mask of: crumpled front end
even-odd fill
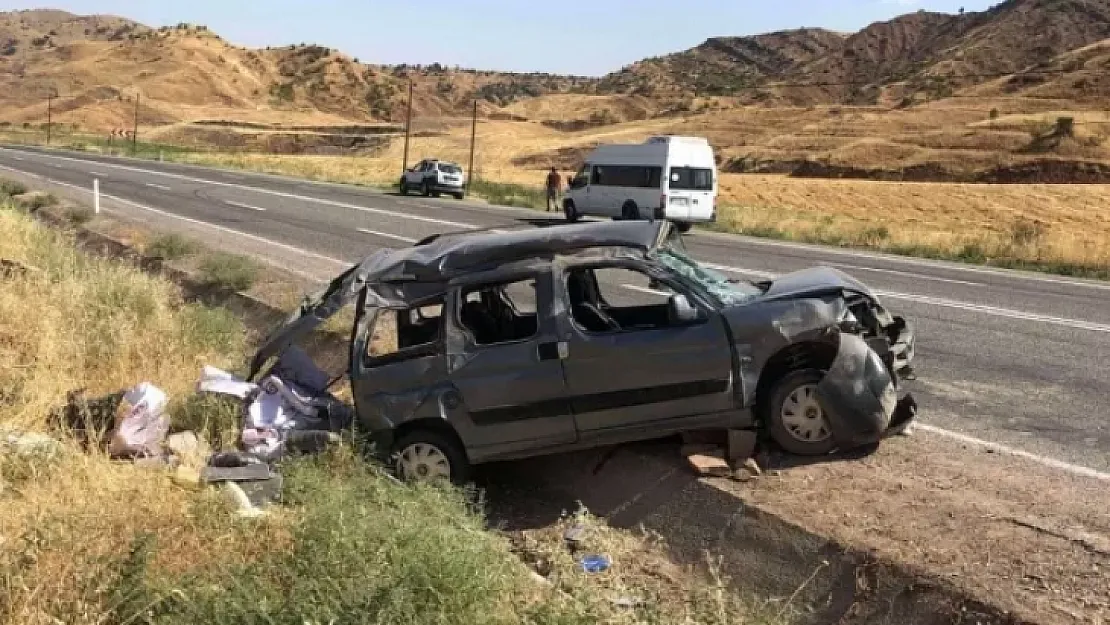
[[[818,398],[826,414],[832,434],[839,448],[849,449],[875,443],[888,436],[905,430],[916,415],[916,402],[909,393],[899,399],[899,380],[912,372],[908,366],[913,354],[912,330],[902,321],[896,341],[867,339],[859,335],[842,332],[838,333],[838,347],[836,357],[817,389]]]

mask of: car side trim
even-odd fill
[[[563,416],[571,414],[582,415],[594,412],[672,401],[727,392],[730,386],[730,379],[717,379],[639,388],[548,400],[529,404],[501,407],[470,413],[471,420],[478,426],[485,426],[525,420]]]

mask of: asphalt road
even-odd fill
[[[908,316],[918,327],[917,371],[920,379],[909,386],[919,400],[921,420],[946,434],[964,434],[1062,462],[1110,472],[1110,384],[1100,364],[1110,355],[1110,284],[726,235],[697,232],[687,236],[687,246],[696,258],[738,278],[761,278],[821,264],[837,267],[871,285],[890,310]],[[422,237],[444,231],[517,225],[559,219],[539,212],[444,199],[400,197],[358,187],[313,183],[287,178],[75,153],[0,147],[0,177],[18,172],[37,176],[44,185],[70,191],[91,191],[93,178],[98,178],[106,213],[188,232],[221,246],[250,251],[307,276],[323,280],[377,247],[403,247]]]

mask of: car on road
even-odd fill
[[[464,171],[457,163],[434,159],[425,159],[405,171],[399,182],[399,190],[402,195],[406,195],[411,191],[418,191],[425,196],[438,196],[442,194],[448,194],[460,200],[465,196],[466,184]]]
[[[625,220],[646,219],[665,219],[673,221],[683,232],[696,223],[716,221],[717,169],[712,148],[706,138],[681,136],[654,136],[639,144],[618,144],[600,145],[587,155],[582,166],[569,182],[569,188],[563,201],[566,220],[572,223],[587,215]]]
[[[462,482],[474,464],[664,437],[685,431],[711,429],[759,430],[792,454],[816,455],[874,444],[909,424],[916,407],[911,396],[898,397],[914,356],[914,331],[904,318],[891,315],[866,286],[834,268],[812,268],[762,282],[731,281],[688,256],[681,236],[668,221],[609,221],[547,227],[436,235],[403,249],[377,251],[335,279],[263,343],[252,363],[252,379],[301,337],[352,302],[356,306],[348,372],[359,424],[405,478],[440,477]]]

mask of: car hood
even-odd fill
[[[816,296],[838,292],[855,292],[874,299],[874,295],[866,285],[841,271],[830,267],[816,267],[783,275],[773,280],[758,283],[766,288],[758,300],[763,301],[787,299]]]

